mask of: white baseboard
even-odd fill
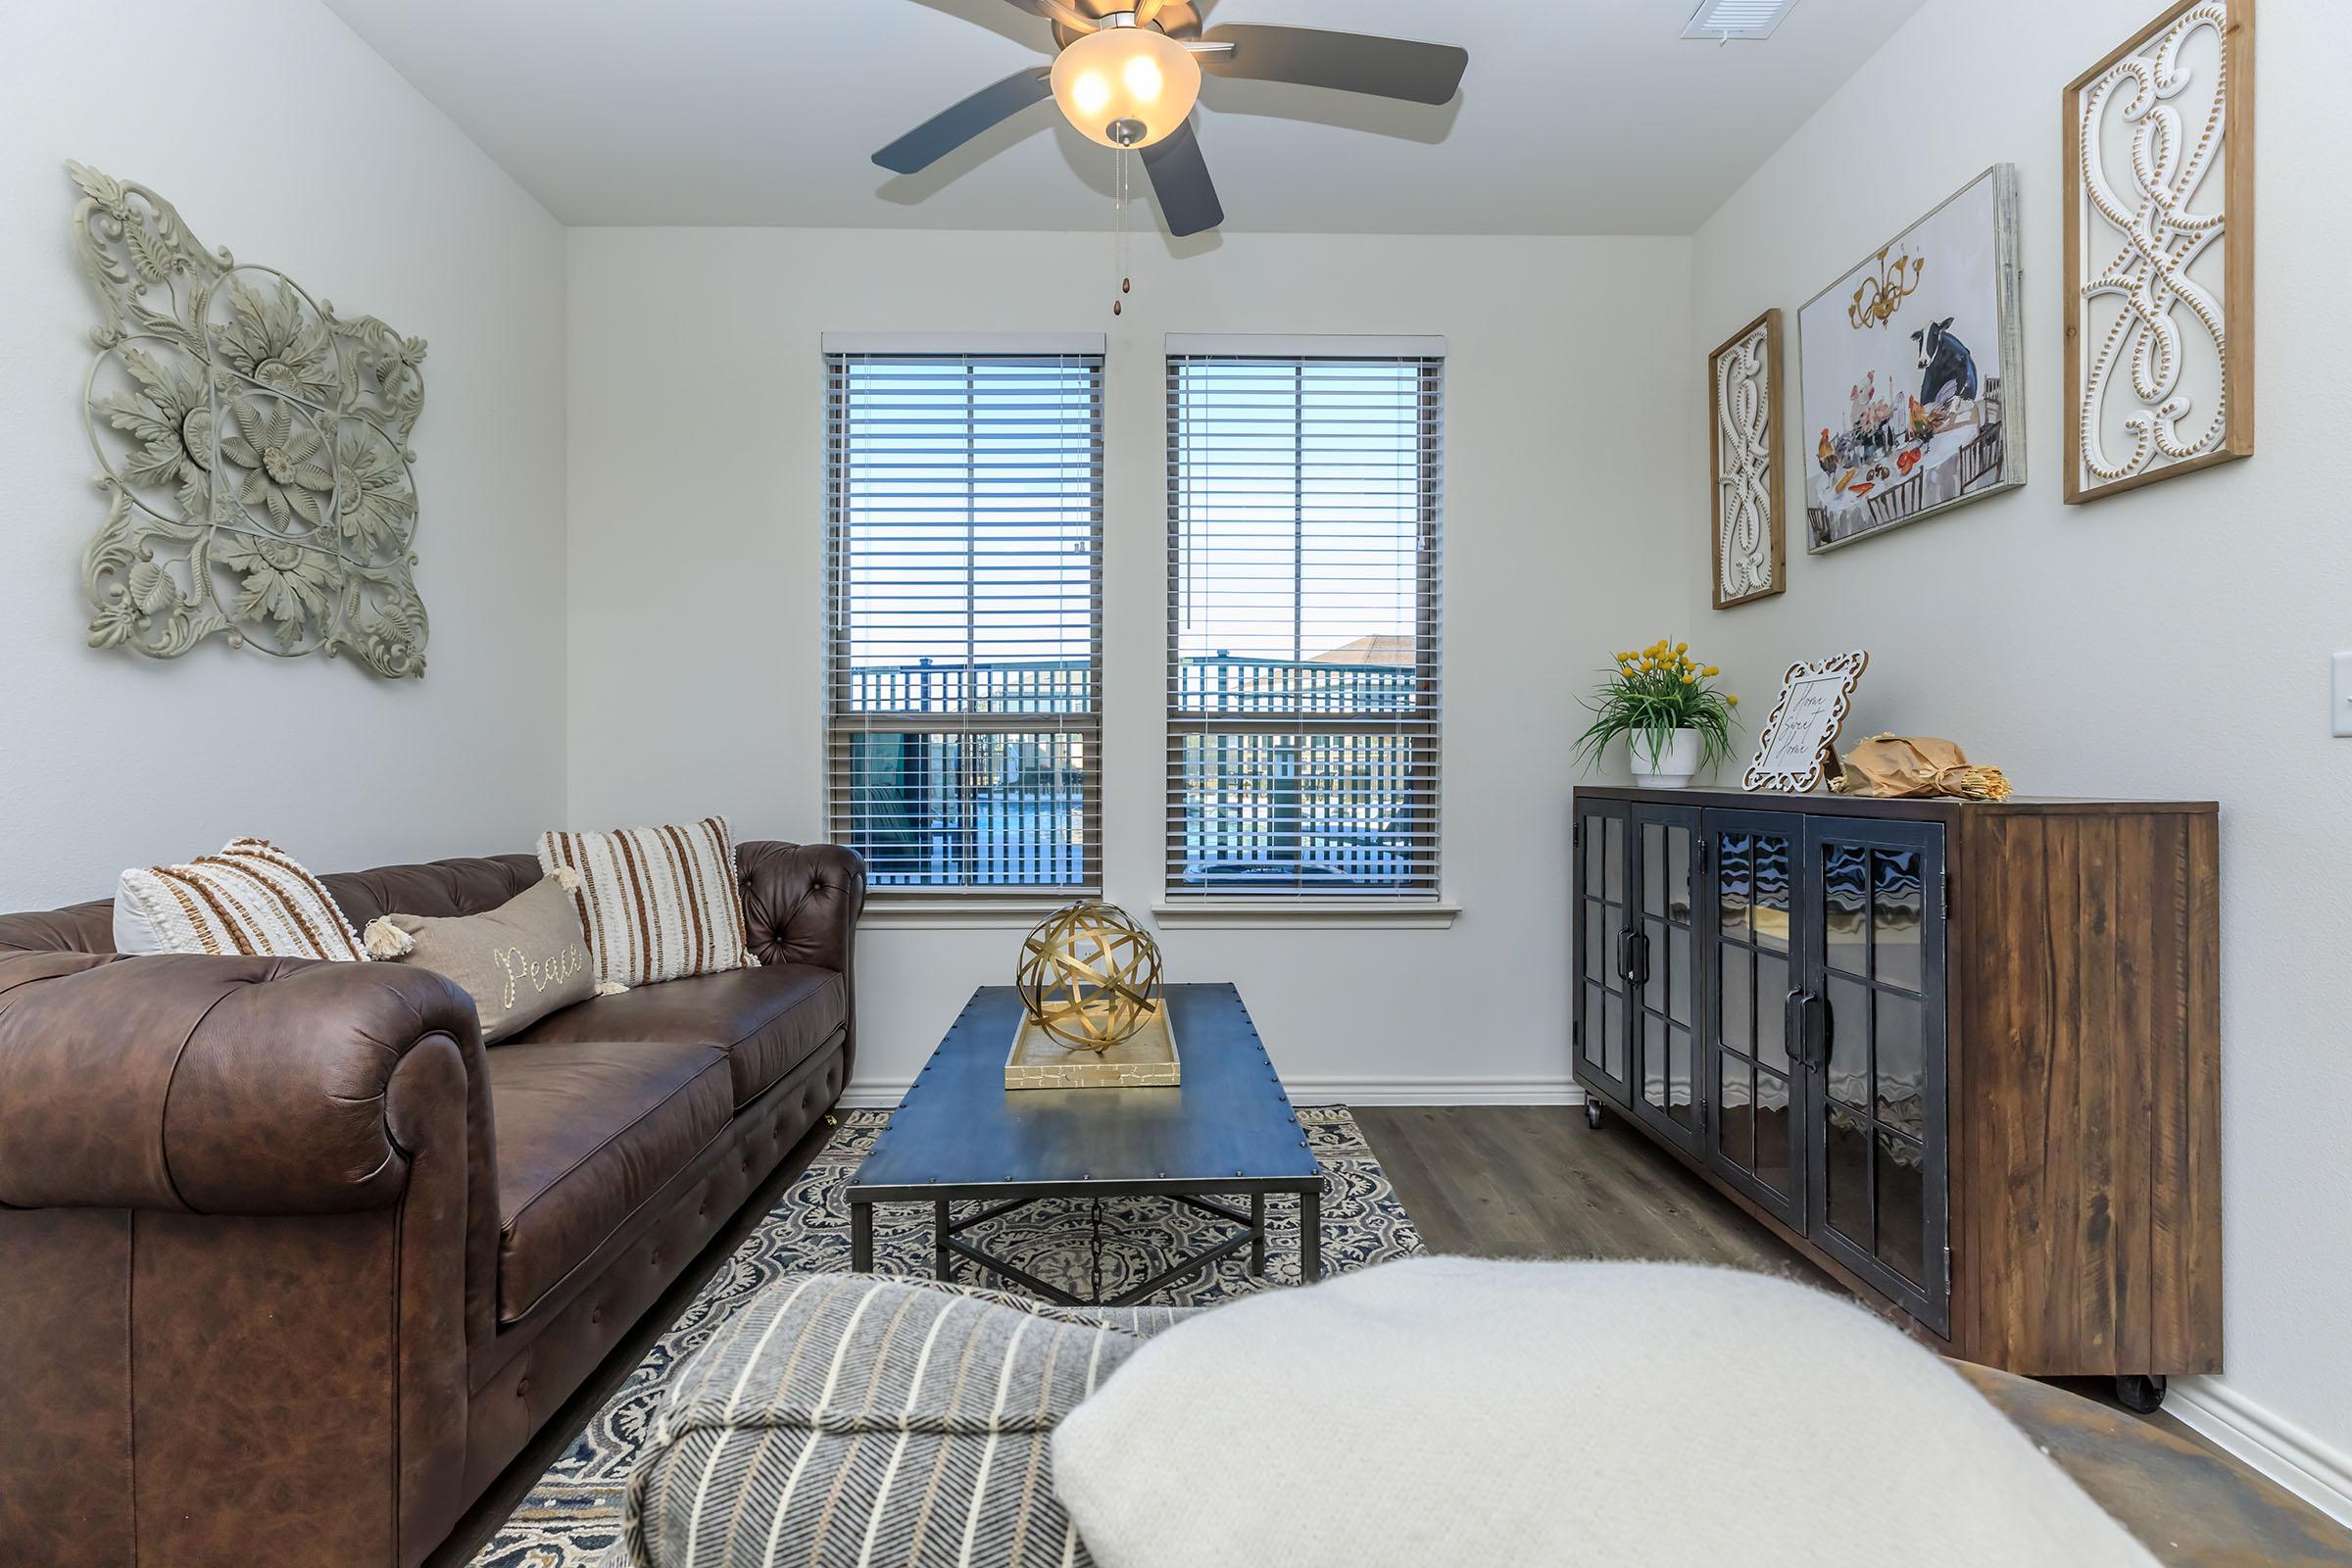
[[[842,1094],[839,1105],[850,1108],[897,1108],[912,1080],[906,1079],[878,1080],[860,1077],[853,1081]]]
[[[1583,1103],[1584,1092],[1565,1077],[1512,1078],[1452,1078],[1391,1076],[1371,1077],[1288,1078],[1284,1084],[1293,1102],[1298,1104],[1343,1103],[1368,1105],[1535,1105]],[[895,1108],[910,1086],[911,1079],[876,1079],[859,1077],[844,1093],[841,1103],[852,1108]]]
[[[1299,1104],[1342,1103],[1360,1105],[1540,1105],[1583,1103],[1584,1092],[1565,1077],[1506,1078],[1463,1078],[1405,1076],[1284,1078],[1291,1101]]]
[[[2352,1527],[2352,1457],[2293,1423],[2244,1397],[2214,1377],[2172,1379],[2164,1408],[2181,1423],[2339,1522]]]

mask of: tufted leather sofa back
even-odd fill
[[[765,962],[807,962],[843,970],[848,967],[847,941],[864,886],[859,862],[845,850],[750,840],[737,846],[752,950]],[[356,929],[384,913],[398,912],[429,916],[468,915],[499,907],[544,875],[533,854],[456,858],[323,875],[321,879]],[[113,902],[108,898],[46,911],[0,914],[0,954],[15,952],[113,955]]]
[[[505,855],[485,858],[466,858],[324,875],[320,878],[356,929],[382,914],[395,911],[429,916],[466,915],[496,908],[540,879],[543,874],[533,855]],[[112,898],[46,911],[0,915],[0,951],[114,953]]]

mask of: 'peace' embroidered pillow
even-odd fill
[[[474,999],[485,1046],[503,1040],[549,1013],[587,999],[595,988],[587,947],[571,896],[578,879],[569,871],[558,871],[497,908],[468,916],[431,917],[393,913],[369,922],[364,936],[370,958],[411,964],[444,975]]]

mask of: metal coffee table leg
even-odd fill
[[[1313,1284],[1322,1278],[1321,1246],[1321,1194],[1319,1188],[1299,1194],[1301,1284]]]
[[[936,1281],[949,1282],[953,1281],[953,1254],[950,1243],[951,1234],[950,1207],[948,1200],[942,1200],[934,1203],[934,1276]]]
[[[1263,1276],[1265,1269],[1266,1246],[1266,1199],[1264,1193],[1251,1194],[1251,1252],[1250,1272],[1252,1276]]]
[[[850,1203],[852,1256],[851,1267],[854,1272],[870,1272],[872,1264],[873,1229],[873,1204],[853,1200]]]

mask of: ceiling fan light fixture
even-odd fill
[[[1105,25],[1071,42],[1055,57],[1051,74],[1051,89],[1059,108],[1077,130],[1102,146],[1136,149],[1161,141],[1184,123],[1199,96],[1201,73],[1191,52],[1153,27],[1119,24],[1115,18],[1105,18]]]

